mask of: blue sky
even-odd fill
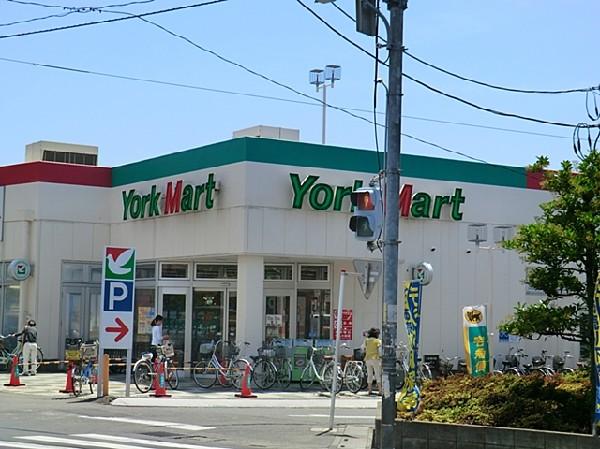
[[[258,124],[299,128],[302,141],[320,143],[321,109],[317,103],[313,106],[101,77],[0,61],[0,165],[23,162],[25,144],[40,140],[54,140],[100,146],[100,165],[113,166],[228,139],[234,130]],[[600,85],[600,59],[595,54],[600,2],[593,0],[453,0],[410,0],[405,16],[405,46],[416,56],[463,75],[496,84],[525,89],[563,89]],[[309,95],[320,96],[308,82],[308,70],[331,64],[342,65],[342,78],[328,94],[328,103],[348,108],[371,109],[373,102],[374,61],[331,32],[294,0],[230,0],[224,3],[153,16],[149,18],[210,50]],[[122,75],[303,101],[307,100],[226,63],[138,19],[22,37],[0,38],[0,57]],[[403,132],[492,163],[522,166],[532,162],[538,154],[547,154],[555,167],[562,159],[574,159],[570,129],[530,123],[496,116],[466,107],[405,80],[404,115]],[[587,121],[584,94],[546,96],[505,93],[456,80],[405,58],[405,72],[442,90],[487,107],[549,120],[573,123]],[[374,126],[332,109],[328,111],[327,144],[374,149]],[[13,26],[0,26],[0,36],[121,16],[106,11],[92,12]],[[354,24],[332,5],[302,1],[356,43],[372,51],[374,40],[355,32]],[[0,0],[0,24],[60,13],[65,10],[26,5]],[[202,2],[191,0],[160,0],[113,10],[137,13]],[[461,159],[463,157],[404,138],[402,152]],[[126,0],[41,0],[37,3],[67,6],[101,6]],[[534,135],[423,121],[413,117],[475,124],[545,134]],[[354,0],[337,0],[337,5],[354,15]],[[379,111],[384,113],[385,97],[380,88]],[[372,120],[372,113],[357,112]],[[380,77],[388,78],[380,66]]]

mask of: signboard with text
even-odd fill
[[[340,341],[345,340],[352,340],[353,322],[353,309],[342,309],[342,324],[340,332]],[[333,339],[336,340],[337,330],[337,309],[334,309],[333,317],[334,317],[333,335]]]
[[[100,347],[104,349],[131,349],[132,345],[135,286],[135,250],[131,248],[106,247],[103,262],[102,291],[101,296]]]

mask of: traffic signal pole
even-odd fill
[[[401,124],[403,32],[403,15],[407,5],[407,0],[387,0],[387,5],[390,12],[390,23],[387,44],[389,55],[388,89],[386,118],[387,134],[387,143],[385,177],[385,208],[383,258],[384,269],[383,290],[383,316],[382,337],[383,354],[382,358],[383,374],[383,389],[380,449],[391,449],[395,448],[396,388],[396,353],[398,321],[397,317],[398,275],[399,198],[400,174]]]

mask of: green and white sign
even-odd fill
[[[343,205],[345,197],[349,197],[353,191],[363,186],[363,180],[355,180],[351,186],[334,186],[318,181],[321,176],[309,175],[303,181],[297,173],[291,173],[290,177],[293,196],[292,201],[292,208],[301,210],[306,202],[314,210],[322,211],[327,210],[351,212],[351,204],[348,199],[345,209]],[[461,221],[464,216],[460,206],[465,203],[466,198],[462,193],[462,188],[455,188],[452,195],[434,195],[424,192],[413,192],[413,184],[403,184],[399,194],[399,208],[401,217],[440,219],[445,209],[450,218],[455,221]]]
[[[7,268],[7,275],[17,281],[23,281],[27,279],[31,274],[31,266],[27,260],[21,259],[13,259],[9,264]]]

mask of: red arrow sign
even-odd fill
[[[115,333],[119,333],[114,339],[115,342],[118,342],[126,336],[129,330],[125,323],[118,317],[114,319],[117,326],[118,327],[107,327],[105,328],[106,332]]]

